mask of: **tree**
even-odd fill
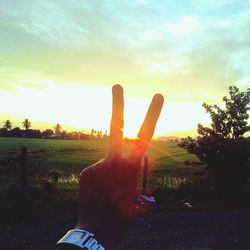
[[[212,129],[206,128],[199,124],[199,130],[201,133],[206,131],[207,132],[220,134],[224,137],[229,138],[238,138],[248,131],[250,130],[250,126],[249,126],[247,121],[249,117],[248,112],[250,109],[250,88],[244,92],[240,92],[239,88],[235,86],[229,86],[229,93],[230,97],[229,98],[225,96],[223,100],[225,103],[225,108],[223,109],[216,105],[209,105],[204,102],[203,106],[208,114],[209,113],[212,120]]]
[[[31,127],[31,122],[26,118],[22,123],[22,124],[26,131]]]
[[[103,136],[103,139],[107,139],[108,138],[108,134],[107,130],[106,130]]]
[[[193,138],[189,137],[181,139],[180,146],[186,149],[190,153],[195,154],[199,159],[207,164],[208,173],[210,178],[218,185],[231,189],[236,189],[245,184],[250,174],[250,138],[244,138],[243,135],[250,130],[247,120],[249,117],[248,112],[250,109],[250,89],[248,89],[244,92],[240,92],[238,88],[234,86],[229,86],[229,93],[230,97],[224,97],[225,107],[224,109],[216,105],[208,105],[204,102],[203,106],[210,115],[212,122],[211,127],[205,127],[199,123],[197,131],[199,135],[197,138]]]
[[[25,131],[25,133],[26,137],[31,138],[41,138],[42,134],[40,130],[37,130],[29,129]]]
[[[67,131],[62,131],[61,134],[61,139],[67,139]]]
[[[56,124],[54,128],[56,134],[60,134],[62,130],[62,128],[60,124]]]
[[[102,131],[100,130],[101,131],[97,131],[97,136],[96,137],[97,139],[101,139],[103,135]]]
[[[52,129],[46,129],[46,130],[42,132],[42,137],[47,138],[51,137],[53,134],[54,133]]]
[[[23,134],[22,130],[18,127],[14,127],[16,128],[12,129],[11,134],[12,136],[17,137],[21,137]]]
[[[6,130],[10,131],[12,127],[12,122],[11,124],[10,120],[6,120],[3,126],[3,128],[8,129]]]
[[[5,128],[0,128],[0,136],[6,137],[10,136],[10,131],[9,131]]]

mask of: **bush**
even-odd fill
[[[196,139],[190,138],[190,137],[182,139],[180,146],[186,149],[191,153],[196,155],[202,161],[206,162],[209,176],[209,178],[213,180],[217,186],[229,189],[237,189],[243,185],[246,184],[250,174],[250,138],[238,138],[236,139],[224,138],[220,136],[209,136],[205,137],[199,137]]]
[[[238,190],[247,183],[248,179],[250,176],[250,137],[246,138],[243,137],[244,133],[250,130],[250,127],[247,121],[249,117],[248,112],[250,109],[250,88],[245,92],[240,92],[238,88],[230,85],[229,90],[230,97],[224,97],[223,100],[225,103],[225,109],[221,108],[216,105],[211,106],[204,103],[203,106],[210,115],[212,121],[211,128],[198,124],[198,132],[199,136],[196,138],[186,137],[188,138],[182,138],[179,145],[184,148],[190,153],[195,154],[199,159],[207,164],[209,178],[215,182],[216,186],[227,190],[234,191]]]
[[[59,170],[55,169],[51,169],[49,172],[49,176],[52,180],[53,182],[57,183],[60,177],[61,179],[62,176],[62,172]]]

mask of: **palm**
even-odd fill
[[[11,130],[12,126],[11,122],[8,120],[7,119],[4,125],[4,128],[8,129],[6,130]]]
[[[31,122],[27,119],[25,119],[23,123],[24,128],[27,130],[31,127]]]
[[[110,152],[106,159],[102,160],[82,171],[80,179],[79,206],[79,219],[78,226],[82,226],[95,234],[102,243],[102,240],[109,249],[115,249],[119,241],[121,236],[127,225],[128,221],[132,214],[141,162],[146,150],[148,142],[151,140],[163,103],[163,97],[159,94],[154,97],[142,126],[138,135],[138,141],[134,145],[128,158],[124,159],[121,154],[122,150],[123,132],[123,111],[124,109],[123,94],[122,86],[116,85],[113,88],[113,105],[110,136]],[[108,232],[112,237],[110,240],[104,232]]]

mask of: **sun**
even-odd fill
[[[23,120],[25,117],[32,121],[32,128],[43,129],[52,128],[56,123],[60,123],[65,130],[80,130],[86,132],[91,131],[91,129],[105,131],[109,133],[112,107],[112,98],[110,86],[95,86],[71,83],[72,84],[50,84],[42,89],[19,88],[17,92],[0,91],[0,98],[3,103],[9,103],[4,107],[7,119],[14,116],[18,120]],[[181,132],[196,128],[198,123],[208,124],[209,120],[202,107],[202,103],[187,101],[181,101],[171,102],[165,97],[165,102],[154,133],[154,138],[164,135],[177,135]],[[124,102],[124,137],[132,138],[136,138],[141,126],[143,122],[152,99],[152,97],[144,97],[128,96],[125,91]],[[9,100],[16,100],[10,103]]]

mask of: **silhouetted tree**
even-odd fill
[[[46,129],[46,130],[42,132],[42,137],[47,138],[51,137],[54,133],[52,129]]]
[[[102,137],[102,131],[97,131],[96,139],[97,137],[97,139],[101,139]]]
[[[244,92],[240,92],[238,88],[234,86],[229,86],[229,93],[230,97],[224,97],[223,100],[225,103],[225,109],[221,108],[216,105],[211,106],[204,103],[203,106],[210,115],[212,121],[211,128],[198,124],[198,134],[200,135],[196,138],[186,137],[188,138],[182,138],[179,145],[184,148],[190,153],[194,154],[202,161],[206,162],[207,164],[209,175],[218,184],[224,185],[224,187],[232,189],[232,188],[236,189],[245,183],[250,173],[250,139],[243,137],[244,133],[250,130],[247,120],[249,117],[248,112],[250,109],[250,88]]]
[[[40,130],[39,130],[27,129],[29,130],[25,130],[25,135],[30,138],[41,138],[42,134]]]
[[[0,128],[0,136],[6,137],[10,136],[10,131],[9,131],[5,128]]]
[[[22,123],[22,124],[26,131],[31,127],[31,122],[26,118]]]
[[[67,131],[62,131],[61,133],[61,137],[62,139],[66,139],[67,137]]]
[[[6,120],[3,126],[3,128],[8,129],[6,130],[10,131],[12,127],[12,122],[11,124],[10,120]]]
[[[83,132],[80,133],[80,138],[78,139],[84,140],[91,139],[91,136],[90,135]]]
[[[23,136],[23,132],[19,127],[15,127],[15,128],[11,130],[11,135],[15,137],[22,137]]]
[[[212,125],[211,123],[212,128],[206,128],[199,124],[199,134],[206,133],[213,133],[220,134],[224,137],[229,138],[237,138],[241,136],[245,133],[250,130],[250,126],[249,126],[247,121],[249,117],[248,112],[250,109],[249,105],[250,101],[250,88],[244,92],[240,92],[239,88],[235,86],[229,86],[229,92],[230,96],[229,98],[225,96],[223,100],[225,103],[225,108],[223,109],[216,105],[209,105],[204,102],[203,106],[209,114],[212,120]]]
[[[106,130],[103,136],[103,139],[107,139],[108,137],[108,136],[107,132],[108,134],[107,130]]]
[[[56,134],[60,134],[62,130],[62,128],[60,124],[56,124],[54,128],[54,130]]]

